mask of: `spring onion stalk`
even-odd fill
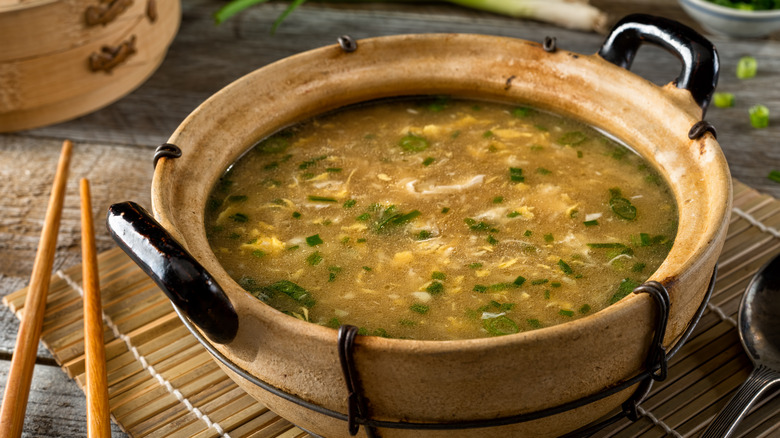
[[[776,170],[771,170],[768,176],[768,178],[771,180],[775,182],[780,183],[780,171]]]
[[[586,31],[605,31],[607,17],[605,13],[588,4],[588,0],[439,0],[470,8],[491,12],[517,18],[523,18],[541,21],[572,29]],[[254,5],[268,2],[268,0],[231,0],[214,14],[215,23],[220,24],[236,14]],[[285,10],[275,21],[272,26],[272,34],[287,16],[307,0],[293,0]],[[372,2],[378,0],[355,0],[359,1]],[[403,0],[408,2],[417,0]]]
[[[766,106],[762,105],[755,105],[749,109],[750,123],[755,128],[766,128],[769,124],[769,110]]]

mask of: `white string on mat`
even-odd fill
[[[684,438],[680,434],[671,428],[665,423],[661,420],[656,417],[650,412],[647,411],[640,406],[637,406],[637,411],[642,415],[648,418],[653,424],[662,428],[666,435],[670,435],[676,438]]]
[[[734,207],[731,211],[747,221],[752,225],[760,229],[762,232],[771,234],[774,238],[780,238],[780,232],[775,228],[767,226],[757,219],[748,213],[738,208]]]
[[[103,311],[103,321],[111,330],[116,338],[121,339],[135,358],[152,377],[171,394],[175,396],[186,408],[190,412],[206,424],[207,428],[214,429],[222,438],[231,438],[229,434],[217,423],[212,421],[207,415],[203,413],[196,407],[177,389],[148,363],[145,357],[132,345],[131,338],[120,332],[118,328],[107,314]],[[75,290],[83,297],[84,293],[82,287],[61,270],[57,270],[57,275],[66,282],[69,286]]]
[[[729,323],[735,327],[737,327],[737,321],[725,313],[720,307],[715,305],[710,302],[707,305],[707,309],[714,313],[724,321]]]

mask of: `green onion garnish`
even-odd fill
[[[554,237],[551,233],[549,234],[545,234],[544,237],[545,242],[550,243],[554,241]]]
[[[432,279],[439,280],[445,280],[447,275],[442,272],[438,271],[433,271],[431,277]]]
[[[356,220],[361,221],[366,221],[371,218],[369,213],[364,213],[356,217]]]
[[[480,263],[476,262],[478,263],[473,263],[467,266],[471,269],[477,269],[482,267],[483,265],[484,264]]]
[[[450,210],[450,208],[448,207],[444,207],[443,209],[442,207],[441,213],[444,214],[448,213]]]
[[[514,218],[520,216],[522,214],[516,211],[512,211],[505,215],[509,218]]]
[[[254,250],[252,253],[252,255],[258,258],[263,258],[261,257],[265,256],[265,252],[261,250]]]
[[[630,293],[641,284],[629,278],[625,278],[620,283],[617,290],[610,299],[609,304],[613,304],[619,301]]]
[[[773,181],[779,183],[780,183],[780,171],[776,170],[772,170],[768,175],[768,178]]]
[[[560,144],[570,146],[575,146],[584,142],[589,138],[585,134],[579,131],[572,131],[564,134],[556,141]]]
[[[315,195],[309,195],[308,198],[310,201],[317,202],[323,202],[334,203],[338,202],[336,199],[328,197],[324,197]]]
[[[484,285],[479,285],[479,284],[474,286],[473,291],[483,293],[487,291],[488,289],[488,287]]]
[[[590,305],[586,304],[580,307],[579,312],[579,313],[584,314],[588,313],[591,309]]]
[[[242,213],[236,213],[228,217],[236,222],[243,223],[248,221],[248,216]]]
[[[566,262],[561,259],[560,258],[558,262],[557,263],[560,268],[564,274],[569,275],[573,273],[572,269]]]
[[[318,233],[314,235],[310,236],[305,239],[308,245],[312,247],[323,243],[323,241],[320,237]]]
[[[349,199],[343,203],[343,208],[347,209],[351,208],[355,206],[357,202],[355,199]]]
[[[424,240],[429,239],[432,235],[432,233],[430,231],[426,230],[422,230],[416,235],[416,239],[419,240]]]
[[[438,281],[434,280],[426,287],[426,291],[432,295],[436,295],[441,293],[444,291],[444,287],[442,283]]]
[[[568,310],[560,309],[558,313],[563,316],[571,317],[574,316],[574,311]]]
[[[302,216],[300,212],[296,211],[292,213],[292,217],[295,219],[299,219]]]
[[[536,280],[532,280],[531,284],[534,285],[539,285],[544,284],[549,282],[549,280],[547,279],[538,279]]]
[[[510,179],[512,182],[524,182],[524,177],[522,174],[522,170],[523,169],[519,168],[510,167],[509,169]]]
[[[765,106],[760,104],[752,106],[749,110],[750,124],[755,128],[766,128],[769,124],[769,109]]]
[[[537,168],[536,171],[539,174],[544,175],[548,175],[552,173],[553,172],[549,170],[544,168],[539,167],[541,168]]]
[[[306,258],[306,261],[309,265],[314,266],[318,265],[322,260],[323,259],[319,251],[316,251],[312,253]]]
[[[495,204],[499,204],[503,202],[504,201],[504,197],[502,196],[497,196],[493,198],[492,202]]]
[[[422,304],[417,303],[410,306],[410,310],[420,314],[424,314],[428,312],[430,307]]]
[[[428,157],[423,160],[422,164],[427,167],[428,166],[433,163],[434,163],[435,159],[436,158],[431,157]]]
[[[595,220],[585,221],[583,223],[586,227],[595,226],[599,225],[598,220],[597,220],[593,219]]]
[[[739,59],[736,69],[736,76],[740,79],[746,79],[751,78],[755,76],[757,72],[757,62],[755,58],[751,56],[745,56]]]
[[[523,276],[518,276],[513,282],[513,284],[517,287],[519,287],[523,285],[526,280]]]
[[[527,319],[527,321],[526,321],[531,328],[536,329],[541,328],[542,326],[541,322],[537,319]]]
[[[403,149],[408,152],[420,152],[426,150],[430,145],[428,141],[424,137],[415,135],[410,133],[405,136],[399,141],[399,146]]]
[[[486,240],[490,245],[495,245],[500,242],[493,236],[489,234]]]
[[[337,173],[342,171],[344,169],[340,168],[326,168],[326,172],[333,173]]]
[[[503,314],[502,316],[483,320],[483,326],[491,335],[498,336],[519,333],[519,326],[512,320]]]

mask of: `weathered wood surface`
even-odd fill
[[[334,43],[339,35],[348,34],[357,39],[403,33],[438,32],[484,33],[541,41],[546,36],[556,36],[559,47],[582,53],[596,53],[604,36],[572,31],[534,22],[517,20],[441,4],[306,4],[285,21],[274,36],[268,35],[271,24],[288,3],[275,2],[253,8],[216,28],[209,15],[223,4],[222,0],[184,0],[182,25],[163,65],[144,85],[118,102],[96,113],[59,125],[0,136],[0,294],[4,295],[27,285],[61,142],[70,137],[76,144],[54,269],[66,268],[80,263],[77,179],[84,176],[92,181],[98,251],[113,246],[103,226],[105,210],[110,203],[132,199],[149,207],[149,189],[152,172],[151,159],[153,151],[199,103],[225,85],[256,68],[298,52]],[[771,39],[743,41],[712,36],[721,56],[722,71],[719,89],[736,94],[736,106],[728,109],[711,108],[706,116],[715,126],[735,179],[780,198],[780,185],[765,178],[771,169],[780,169],[780,147],[776,146],[780,125],[780,40]],[[83,436],[85,431],[83,393],[53,366],[38,365],[46,380],[39,380],[37,369],[25,432],[29,436]],[[609,12],[612,20],[631,12],[654,13],[693,24],[673,0],[593,0],[594,4]],[[658,84],[669,82],[680,72],[678,60],[658,48],[642,48],[632,70]],[[0,311],[0,380],[4,381],[19,321],[4,307]],[[757,103],[765,104],[774,114],[770,128],[760,130],[750,128],[746,109]],[[753,79],[741,81],[733,75],[737,60],[748,53],[759,60],[759,75]],[[39,364],[53,363],[50,355],[40,347]]]

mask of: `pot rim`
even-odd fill
[[[340,91],[363,87],[356,98],[339,98],[322,106],[298,105],[296,117],[285,119],[274,114],[261,128],[243,129],[240,137],[231,132],[224,132],[227,142],[243,142],[242,152],[273,132],[320,112],[371,99],[412,94],[410,87],[396,94],[386,86],[367,92],[371,83],[351,87],[342,83],[350,68],[376,70],[381,59],[370,59],[354,68],[350,58],[355,56],[334,45],[313,50],[288,57],[248,74],[214,94],[189,115],[167,142],[180,146],[186,155],[197,134],[212,129],[218,129],[239,111],[236,107],[228,116],[222,111],[214,118],[214,108],[241,98],[247,86],[272,93],[267,102],[274,105],[282,95],[260,84],[275,74],[291,70],[297,73],[304,65],[309,71],[291,78],[295,98],[320,91],[336,81]],[[489,48],[498,46],[525,51],[530,60],[545,64],[555,77],[579,81],[598,78],[599,72],[608,72],[632,91],[641,91],[637,106],[651,102],[664,109],[674,109],[676,122],[691,126],[701,118],[702,111],[687,91],[676,88],[672,83],[659,87],[604,60],[598,55],[583,55],[567,51],[545,52],[539,43],[511,38],[465,34],[414,34],[371,38],[359,41],[358,53],[369,51],[413,51],[420,45],[427,49],[447,47],[447,54],[462,58],[479,60],[511,70],[515,61],[505,56],[490,60],[495,51]],[[542,342],[590,330],[621,320],[628,314],[652,307],[649,297],[630,296],[594,314],[572,321],[532,331],[497,337],[442,341],[394,339],[375,337],[359,337],[358,343],[362,346],[386,350],[407,351],[422,348],[433,354],[459,350],[483,350],[510,343]],[[697,148],[708,163],[708,182],[700,182],[712,201],[704,229],[698,229],[697,246],[685,256],[679,254],[678,235],[669,256],[649,279],[659,281],[666,286],[675,283],[687,270],[696,269],[705,253],[711,252],[710,243],[717,245],[727,223],[731,194],[730,176],[720,148],[711,134],[700,139],[685,141],[687,148]],[[240,302],[249,295],[215,262],[207,243],[204,251],[205,231],[200,223],[200,236],[193,237],[182,232],[179,225],[204,213],[205,196],[183,216],[174,211],[167,200],[175,198],[171,179],[186,161],[163,159],[155,170],[152,188],[153,211],[157,219],[199,259],[225,289],[231,300]],[[514,75],[477,79],[478,86],[472,88],[444,79],[442,83],[428,84],[435,94],[447,94],[469,98],[479,94],[490,100],[500,100],[501,89],[513,90],[518,82]],[[292,318],[266,305],[256,306],[259,315],[292,331],[304,331],[310,336],[330,343],[335,338],[336,330]],[[575,114],[584,95],[577,95],[573,104],[553,104],[549,99],[541,103],[541,109],[583,120]],[[605,124],[604,114],[584,122],[602,129],[634,147],[624,136],[630,131],[620,119],[613,126],[620,125],[619,134]],[[692,201],[680,197],[680,188],[673,179],[669,168],[658,169],[674,189],[680,215],[687,211],[682,203]],[[442,59],[446,72],[462,75],[467,66],[453,69],[453,61]],[[669,327],[664,344],[671,345],[683,330]],[[536,103],[523,101],[524,91],[506,99],[537,107]],[[442,78],[440,72],[432,72],[421,79]],[[416,59],[428,60],[429,53],[423,51]],[[591,88],[603,88],[608,84],[590,84]],[[647,146],[639,150],[647,160],[646,152]],[[228,161],[232,163],[239,155],[234,154]],[[670,129],[671,122],[662,128]]]

